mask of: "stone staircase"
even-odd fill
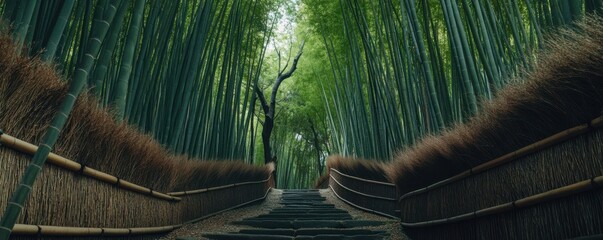
[[[270,213],[233,222],[233,224],[247,226],[247,227],[236,232],[224,233],[206,233],[202,236],[206,238],[222,240],[241,239],[264,239],[268,240],[275,239],[375,239],[385,239],[390,235],[386,231],[372,230],[365,227],[378,226],[384,224],[384,222],[355,219],[346,211],[325,202],[325,198],[321,196],[317,190],[284,190],[280,201],[281,207],[273,209]]]

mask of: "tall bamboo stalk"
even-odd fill
[[[53,146],[57,140],[62,129],[65,124],[79,94],[87,82],[88,74],[98,54],[102,42],[109,28],[109,23],[115,14],[119,1],[113,0],[109,5],[106,11],[100,12],[100,10],[95,12],[95,21],[92,32],[87,45],[87,52],[78,65],[74,78],[71,83],[67,94],[59,107],[59,111],[52,120],[40,144],[38,149],[34,155],[32,161],[28,166],[22,178],[18,187],[12,196],[0,222],[0,239],[8,239],[12,230],[35,181],[43,166]]]

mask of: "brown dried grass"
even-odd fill
[[[386,176],[385,171],[385,164],[379,161],[373,160],[367,160],[358,158],[346,157],[336,155],[328,156],[327,163],[327,167],[328,169],[332,168],[336,169],[340,172],[349,175],[361,178],[383,182],[389,182]]]
[[[323,189],[328,188],[330,176],[330,173],[328,172],[322,175],[315,181],[314,186],[315,189]]]
[[[440,136],[429,136],[413,147],[397,154],[393,162],[387,169],[387,175],[397,186],[401,194],[426,186],[513,151],[568,128],[585,123],[601,115],[603,105],[603,21],[596,17],[590,17],[577,24],[575,30],[563,30],[555,37],[550,39],[540,54],[538,62],[532,71],[525,73],[525,82],[511,85],[498,93],[495,99],[484,103],[480,112],[465,124],[456,126],[443,132]]]
[[[171,154],[150,136],[143,134],[132,126],[116,123],[108,111],[97,107],[96,99],[87,93],[81,94],[53,152],[112,175],[160,191],[168,191],[189,190],[215,186],[238,182],[263,180],[268,177],[271,168],[253,166],[236,161],[201,161]],[[31,58],[19,55],[7,34],[1,34],[0,39],[0,127],[11,135],[35,144],[39,143],[51,119],[67,91],[68,85],[61,78],[52,66],[35,57]],[[18,178],[20,173],[13,177]]]

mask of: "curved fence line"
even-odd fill
[[[12,233],[18,235],[29,235],[52,236],[88,237],[95,236],[122,237],[126,236],[164,233],[169,232],[181,227],[185,224],[194,223],[213,216],[217,214],[259,201],[265,199],[272,188],[269,187],[263,197],[251,200],[244,203],[221,210],[177,225],[162,226],[156,227],[128,228],[106,228],[84,227],[75,227],[53,226],[38,225],[16,224],[13,229]]]
[[[340,173],[341,172],[331,167],[330,172],[330,179],[333,180],[329,185],[329,187],[336,197],[349,204],[355,207],[372,213],[391,218],[399,218],[395,216],[397,206],[397,199],[389,197],[375,195],[375,193],[369,193],[346,186],[343,180],[347,179],[351,181],[358,181],[363,185],[377,187],[375,184],[386,187],[386,191],[392,190],[395,196],[396,189],[394,184],[365,179]],[[346,199],[345,195],[350,193],[360,198],[354,200]],[[384,205],[378,204],[374,206],[373,201],[386,201],[381,203]],[[338,181],[336,176],[342,178]],[[338,191],[344,191],[342,192],[336,192]]]
[[[114,185],[119,188],[143,194],[160,199],[170,201],[180,201],[181,198],[158,192],[146,187],[138,185],[111,175],[86,166],[74,161],[53,153],[51,152],[48,157],[48,162],[67,170],[80,173],[84,175],[109,184]],[[4,133],[0,133],[0,144],[12,149],[23,153],[32,155],[36,152],[38,148],[37,146]]]
[[[336,192],[332,186],[329,186],[329,187],[336,197],[350,205],[351,205],[359,209],[379,215],[380,215],[391,218],[397,219],[397,217],[389,214],[384,213],[374,210],[364,207],[358,205],[353,203],[342,197]]]
[[[395,187],[395,184],[387,182],[383,182],[367,179],[360,178],[355,176],[353,176],[346,174],[342,173],[336,169],[334,168],[329,169],[332,171],[334,171],[339,174],[348,178],[350,178],[361,181],[371,183],[378,184]]]
[[[80,173],[84,175],[115,186],[127,190],[147,195],[164,200],[173,201],[181,201],[180,196],[184,196],[206,192],[243,185],[259,183],[264,183],[270,180],[272,174],[269,174],[268,178],[264,180],[236,183],[201,189],[189,190],[178,192],[162,193],[143,186],[138,185],[111,175],[86,166],[51,152],[48,158],[48,162],[67,170]],[[0,132],[0,145],[6,146],[12,149],[23,153],[32,155],[37,151],[38,147],[34,145],[2,132]]]
[[[469,177],[488,170],[512,161],[524,156],[547,148],[567,140],[592,131],[603,126],[603,116],[591,120],[590,122],[573,127],[560,132],[517,150],[472,168],[454,176],[422,188],[406,193],[399,198],[399,201],[417,195],[428,192],[434,189],[439,188],[462,179]]]
[[[502,213],[538,204],[555,199],[578,194],[587,191],[603,187],[603,176],[599,176],[562,187],[527,197],[503,204],[498,205],[463,214],[457,215],[452,217],[433,220],[413,223],[401,222],[402,225],[406,227],[425,227],[474,219],[480,217]]]
[[[379,196],[377,196],[365,193],[360,192],[347,187],[338,181],[332,176],[331,175],[331,179],[335,181],[336,184],[345,189],[349,191],[358,195],[364,196],[370,198],[379,199],[389,201],[396,201],[396,199]]]
[[[267,179],[258,181],[253,181],[238,183],[236,183],[225,185],[214,187],[200,189],[183,191],[177,192],[171,192],[167,193],[168,195],[173,196],[184,196],[197,194],[222,189],[238,186],[240,186],[252,184],[263,183],[267,182],[271,179],[272,175],[273,174],[269,174],[269,176]]]

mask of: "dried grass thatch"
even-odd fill
[[[321,176],[315,181],[314,186],[315,189],[323,189],[328,188],[330,176],[330,175],[329,171]]]
[[[584,126],[579,127],[589,131],[530,153],[516,156],[512,152],[570,128],[589,123],[593,119],[601,116],[603,108],[603,20],[592,16],[575,25],[575,30],[563,30],[558,37],[551,39],[539,57],[539,61],[532,71],[527,73],[525,82],[512,85],[501,91],[493,101],[485,103],[481,112],[465,124],[456,126],[439,136],[428,137],[412,148],[399,153],[394,162],[387,168],[388,176],[397,186],[402,196],[400,208],[402,222],[408,223],[407,233],[415,239],[564,239],[603,233],[603,190],[594,184],[584,191],[563,194],[563,198],[548,199],[535,205],[522,206],[522,199],[534,199],[533,196],[578,183],[588,184],[595,177],[603,175],[603,130]],[[515,159],[476,174],[468,170],[507,154]],[[464,177],[451,181],[439,182],[462,172],[466,173]],[[506,203],[504,210],[492,208]],[[476,213],[488,212],[492,214],[480,216]],[[429,186],[426,190],[414,191]]]
[[[96,99],[84,92],[78,100],[53,152],[95,169],[114,175],[119,178],[162,192],[198,189],[240,182],[266,180],[273,169],[269,166],[257,167],[234,161],[200,161],[181,156],[174,156],[149,136],[141,133],[132,126],[116,123],[108,111],[97,107]],[[83,227],[145,227],[178,224],[264,195],[267,185],[263,183],[241,186],[216,191],[211,194],[204,194],[188,197],[177,203],[156,199],[137,193],[122,190],[111,185],[69,172],[54,166],[46,166],[37,181],[19,222],[31,224]],[[67,92],[67,83],[61,80],[54,68],[38,59],[19,55],[8,35],[4,34],[0,36],[0,128],[11,135],[34,144],[39,142],[58,106]],[[0,147],[0,181],[3,185],[0,189],[0,206],[5,206],[31,157],[5,147]]]
[[[340,172],[349,175],[365,179],[377,181],[382,182],[389,182],[386,176],[385,171],[385,164],[381,162],[355,158],[334,155],[328,157],[327,162],[327,167],[328,169],[332,168],[336,169]]]
[[[398,153],[394,162],[387,170],[389,178],[397,185],[401,194],[420,188],[444,179],[515,150],[561,131],[589,121],[601,115],[603,106],[603,22],[597,18],[587,18],[575,26],[577,30],[564,30],[556,37],[550,40],[538,59],[538,63],[531,72],[526,73],[525,83],[511,85],[500,92],[494,100],[485,103],[480,112],[465,124],[456,126],[437,136],[427,137],[411,149]]]
[[[202,161],[189,159],[185,156],[173,156],[151,137],[141,133],[132,126],[116,123],[108,112],[97,107],[96,99],[85,93],[80,97],[70,118],[61,135],[54,152],[107,173],[111,173],[120,178],[163,191],[209,187],[243,181],[264,180],[268,175],[269,169],[251,166],[237,161]],[[53,67],[36,59],[18,56],[8,36],[0,36],[0,43],[0,113],[0,125],[4,131],[23,140],[34,143],[39,141],[67,90],[67,84],[60,79]]]

